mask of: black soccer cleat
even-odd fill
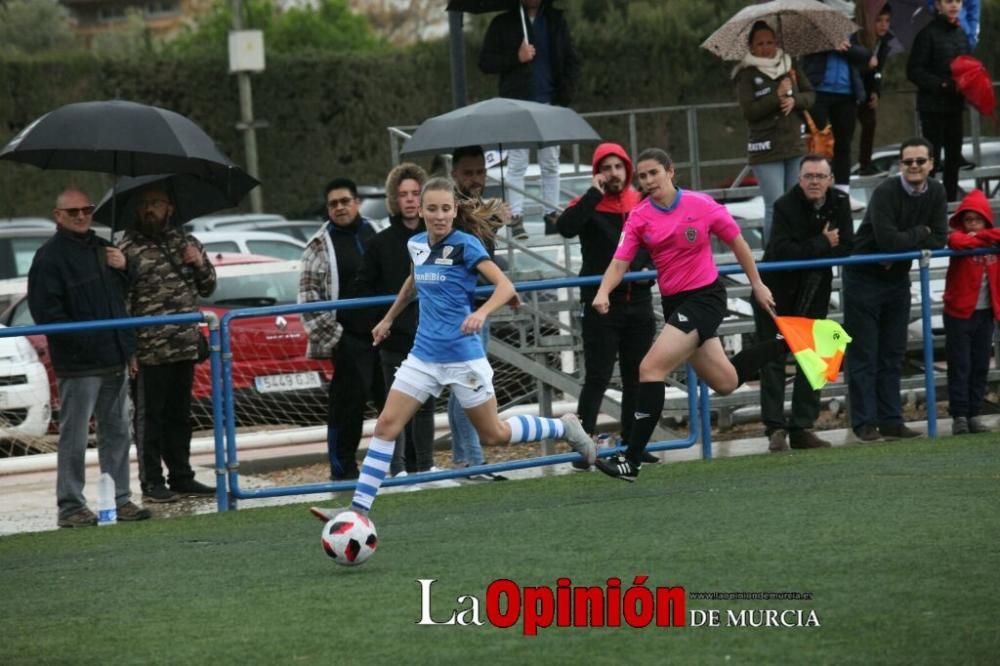
[[[602,472],[607,475],[625,481],[632,482],[636,481],[639,473],[639,467],[635,465],[626,457],[623,454],[619,453],[605,459],[599,459],[595,462],[595,466]]]

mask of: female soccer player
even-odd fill
[[[713,259],[709,234],[714,234],[730,247],[750,281],[755,299],[767,310],[773,313],[774,303],[770,290],[761,282],[752,254],[738,227],[725,208],[706,195],[674,188],[672,161],[665,151],[653,148],[639,154],[636,171],[640,186],[648,196],[631,211],[614,258],[604,275],[592,306],[603,315],[609,308],[609,293],[620,283],[640,245],[648,250],[656,267],[666,325],[641,362],[635,419],[627,440],[627,452],[595,463],[603,473],[628,481],[637,480],[642,455],[661,414],[664,401],[665,377],[682,363],[688,361],[703,380],[719,394],[728,394],[754,375],[764,363],[789,349],[783,340],[769,340],[727,359],[716,331],[726,312],[726,293]]]
[[[516,297],[515,288],[489,256],[479,239],[452,226],[458,212],[452,180],[434,177],[424,185],[420,204],[427,231],[413,236],[407,244],[413,268],[390,310],[372,331],[375,346],[388,337],[394,318],[419,294],[419,322],[413,347],[399,368],[365,456],[351,508],[360,512],[368,512],[388,471],[397,434],[430,396],[438,396],[446,385],[455,394],[485,444],[520,443],[548,438],[563,439],[591,465],[596,457],[595,446],[575,415],[568,414],[559,419],[519,416],[500,420],[492,380],[493,373],[479,337],[489,315]],[[471,306],[479,274],[497,286],[493,294],[474,312]]]

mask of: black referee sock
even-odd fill
[[[785,340],[781,338],[766,341],[744,350],[732,357],[731,362],[736,370],[738,379],[738,386],[756,377],[761,367],[771,361],[781,357],[789,352],[789,348]]]
[[[637,468],[641,462],[641,457],[647,444],[650,439],[662,413],[664,402],[665,382],[640,382],[638,388],[634,418],[627,444],[626,456]]]

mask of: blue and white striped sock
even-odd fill
[[[543,439],[563,439],[565,430],[563,422],[558,419],[530,416],[514,416],[505,421],[511,428],[511,436],[510,443],[517,443],[539,441]]]
[[[362,464],[360,474],[352,501],[352,508],[365,511],[369,511],[388,472],[395,447],[395,441],[388,441],[373,437],[369,443],[367,452]]]

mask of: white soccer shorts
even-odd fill
[[[482,358],[459,362],[437,363],[423,361],[409,354],[396,371],[392,388],[408,395],[422,403],[431,396],[438,397],[447,385],[464,409],[474,408],[488,401],[495,393],[492,382],[493,370],[486,358]]]

